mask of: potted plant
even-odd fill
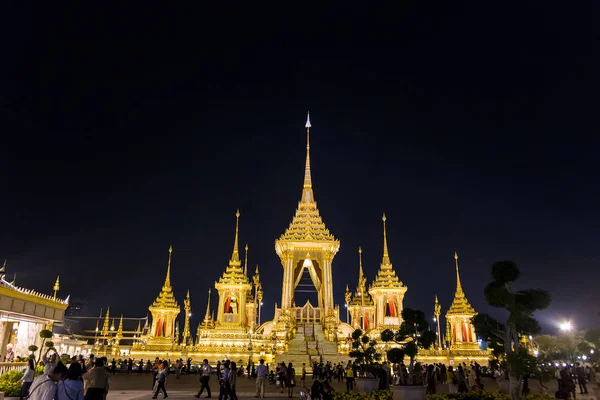
[[[406,308],[402,312],[402,323],[399,329],[395,332],[389,329],[384,330],[381,334],[382,341],[386,342],[393,342],[401,346],[402,353],[395,350],[396,354],[392,353],[392,357],[399,357],[401,362],[405,355],[409,357],[410,361],[408,370],[409,372],[409,378],[406,385],[394,386],[394,390],[399,392],[401,399],[412,400],[418,400],[425,399],[425,390],[422,373],[421,365],[414,362],[420,348],[428,349],[435,341],[435,333],[429,329],[429,326],[423,312],[419,310],[415,310]]]
[[[377,341],[365,334],[359,328],[352,333],[352,351],[348,354],[355,359],[355,362],[360,365],[361,370],[361,374],[355,378],[356,385],[356,389],[361,392],[370,393],[378,389],[379,381],[378,374],[374,363],[380,360],[382,356],[377,351]]]

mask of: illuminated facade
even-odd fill
[[[468,364],[473,360],[486,366],[491,356],[491,350],[481,350],[478,343],[474,326],[472,325],[471,320],[477,313],[467,300],[461,284],[459,270],[457,253],[455,252],[454,256],[456,273],[456,289],[454,298],[450,308],[446,314],[446,348],[440,348],[439,344],[442,340],[438,340],[436,348],[428,350],[420,350],[418,356],[419,360],[426,363],[437,362],[456,364],[464,362]],[[439,317],[441,308],[436,295],[436,301],[434,307],[434,311],[438,325],[438,337],[442,336],[439,330]]]

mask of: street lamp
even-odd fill
[[[560,327],[560,330],[565,331],[570,331],[572,328],[572,324],[568,321],[564,321],[566,322],[561,323],[559,327]]]

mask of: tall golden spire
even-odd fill
[[[123,316],[121,313],[119,325],[117,333],[118,336],[121,337],[123,336]]]
[[[359,281],[361,281],[364,277],[362,261],[362,249],[359,245],[358,254],[359,252]]]
[[[367,290],[366,283],[366,279],[364,275],[363,267],[362,262],[362,248],[360,247],[358,248],[359,258],[359,277],[355,294],[353,301],[349,301],[349,305],[374,305],[371,297]]]
[[[238,248],[239,228],[239,221],[240,213],[239,209],[237,209],[236,214],[236,225],[235,236],[232,255],[231,260],[231,262],[240,263],[239,252]]]
[[[102,330],[102,336],[106,336],[108,334],[109,330],[109,323],[110,311],[110,307],[108,307],[106,312]]]
[[[204,319],[205,322],[210,320],[211,319],[210,308],[211,293],[211,289],[209,287],[208,292],[208,298],[206,311]]]
[[[467,315],[471,316],[476,315],[475,311],[468,301],[462,287],[460,279],[459,270],[458,259],[458,255],[455,251],[454,255],[456,274],[456,290],[454,298],[452,303],[446,315]]]
[[[247,276],[248,276],[248,252],[249,248],[247,243],[245,246],[245,256],[244,271],[244,275]]]
[[[60,289],[59,275],[57,278],[53,287],[54,295],[53,293],[53,298],[56,299],[57,293]]]
[[[458,297],[464,297],[464,293],[462,287],[460,279],[459,271],[458,256],[457,252],[455,251],[454,255],[456,272],[456,277],[457,281],[456,292],[455,296]]]
[[[391,266],[391,263],[388,250],[387,237],[386,226],[386,222],[387,218],[384,212],[382,217],[383,225],[383,250],[382,265],[389,266],[387,265]]]
[[[303,186],[303,190],[301,202],[314,202],[314,196],[312,188],[312,184],[310,164],[310,130],[311,126],[310,119],[310,115],[308,112],[305,126],[306,130],[306,154],[305,173]]]
[[[169,248],[168,266],[165,281],[161,291],[153,303],[151,307],[155,308],[168,309],[178,309],[179,311],[179,306],[174,296],[170,278],[171,272],[171,268],[172,250],[172,244]]]
[[[171,287],[170,274],[171,276],[171,267],[172,249],[172,245],[170,245],[169,250],[168,265],[166,277],[164,285],[164,287],[169,288]]]

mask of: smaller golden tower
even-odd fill
[[[228,266],[219,281],[214,283],[219,295],[219,299],[216,326],[217,329],[240,330],[245,330],[249,324],[246,303],[248,292],[252,291],[252,286],[249,282],[242,268],[238,250],[239,232],[239,220],[240,214],[239,209],[236,212],[236,225],[234,243],[232,255]]]
[[[162,345],[173,344],[175,337],[175,322],[177,317],[181,310],[174,296],[170,280],[171,268],[172,246],[170,246],[167,270],[165,281],[159,294],[156,299],[148,309],[152,315],[152,324],[146,340],[148,345]]]
[[[366,284],[367,280],[364,275],[362,263],[362,249],[359,247],[358,251],[359,255],[359,276],[356,291],[353,298],[348,303],[348,308],[351,319],[351,324],[353,328],[367,331],[374,327],[375,311],[375,305],[370,295],[367,290]]]
[[[110,307],[108,307],[106,312],[102,330],[101,332],[101,336],[105,338],[107,338],[109,333],[110,323],[110,318],[109,320],[110,314]]]
[[[449,335],[450,349],[468,349],[479,350],[475,329],[471,322],[471,318],[478,314],[467,300],[461,284],[459,272],[458,257],[456,251],[454,255],[455,260],[456,276],[457,284],[454,299],[450,308],[446,314],[447,328],[447,335]]]
[[[192,344],[194,340],[191,340],[190,323],[190,319],[192,315],[191,310],[191,306],[190,293],[188,289],[185,301],[184,299],[185,319],[184,328],[182,342],[183,345],[188,346]]]
[[[397,329],[400,325],[402,321],[401,315],[403,308],[403,298],[408,288],[397,277],[390,259],[389,254],[387,241],[386,222],[387,218],[384,212],[382,217],[383,225],[383,255],[381,264],[376,278],[368,291],[374,299],[376,310],[376,314],[374,324],[376,328],[386,327],[393,329]]]

